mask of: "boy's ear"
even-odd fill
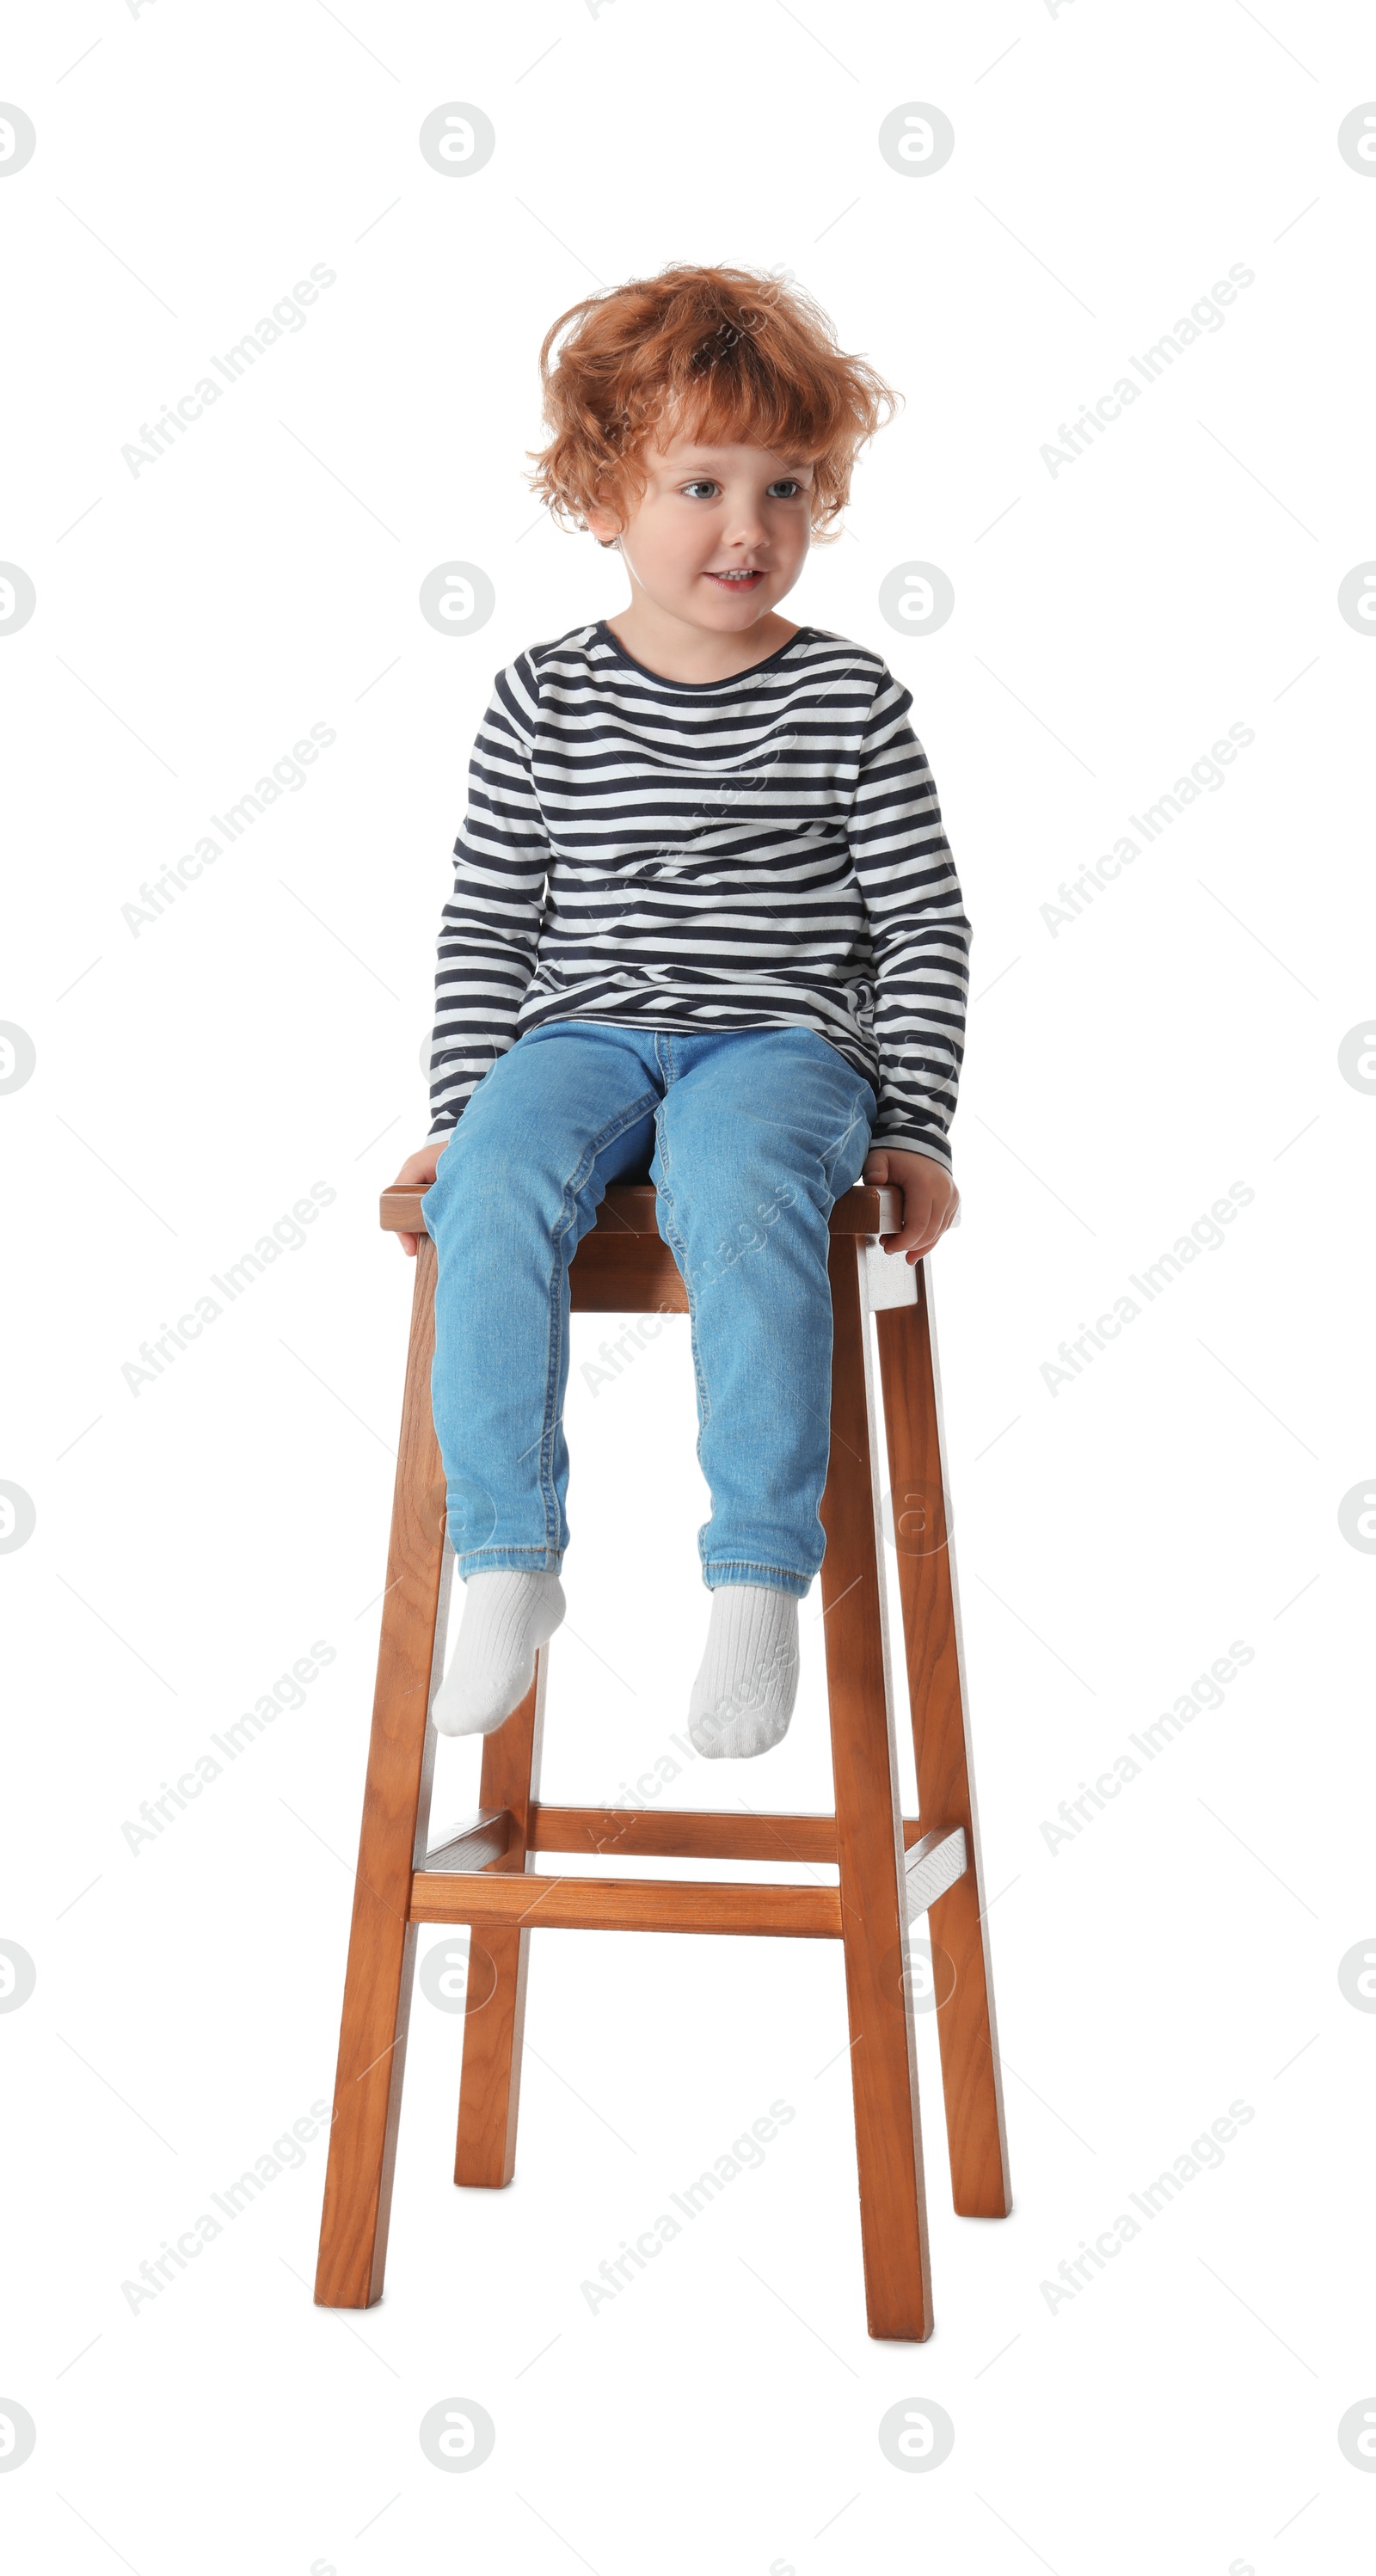
[[[587,531],[593,534],[598,545],[604,549],[616,546],[621,532],[621,524],[619,516],[614,510],[595,501],[591,506],[584,509],[582,516],[582,524]],[[601,531],[608,528],[613,532],[609,535],[603,535]]]

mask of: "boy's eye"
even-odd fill
[[[769,487],[770,493],[792,498],[801,492],[803,487],[795,478],[784,477],[779,479]],[[681,488],[689,496],[701,491],[714,492],[720,488],[712,478],[698,478]]]

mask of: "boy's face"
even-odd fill
[[[660,610],[695,627],[730,635],[746,632],[767,617],[798,579],[810,545],[813,463],[746,445],[709,446],[672,434],[663,445],[648,446],[641,460],[648,479],[644,495],[624,527],[610,510],[588,509],[588,527],[600,540],[617,539],[633,582]]]

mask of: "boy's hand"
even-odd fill
[[[900,1233],[880,1238],[886,1253],[902,1252],[911,1265],[931,1251],[953,1219],[960,1203],[958,1191],[944,1167],[932,1158],[887,1147],[869,1152],[861,1176],[864,1183],[892,1185],[903,1192],[904,1220]]]
[[[390,1187],[430,1187],[436,1176],[438,1159],[447,1148],[448,1137],[434,1138],[405,1161]],[[397,1239],[406,1256],[414,1258],[421,1238],[413,1233],[403,1232],[398,1234]]]

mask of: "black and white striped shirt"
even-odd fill
[[[970,933],[929,767],[907,717],[913,698],[874,651],[807,624],[769,658],[729,679],[683,684],[653,673],[629,656],[603,620],[525,650],[498,673],[471,759],[467,812],[455,846],[453,894],[442,909],[431,1069],[432,1137],[449,1134],[481,1077],[524,1031],[563,1017],[694,1032],[804,1025],[828,1039],[875,1086],[879,1107],[871,1141],[951,1163],[948,1135],[962,1058]]]

